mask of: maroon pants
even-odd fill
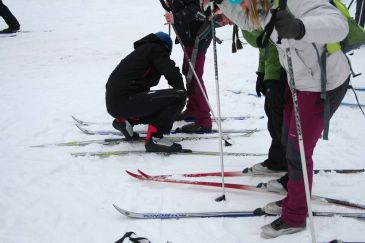
[[[296,126],[295,115],[290,88],[287,85],[285,92],[284,116],[283,123],[282,143],[286,148],[286,157],[288,164],[289,179],[288,184],[288,193],[283,202],[283,208],[281,217],[284,222],[294,227],[302,226],[306,224],[307,210],[304,183],[298,142],[298,138]],[[307,170],[310,189],[312,188],[313,170],[313,164],[312,155],[317,142],[324,128],[323,114],[324,108],[324,103],[320,96],[320,92],[313,92],[297,91],[299,111],[300,115]],[[344,84],[331,91],[327,92],[330,104],[330,115],[332,116],[339,106],[347,91],[349,79]]]
[[[212,128],[212,122],[210,114],[210,110],[208,105],[206,101],[194,75],[193,74],[192,83],[192,89],[194,90],[189,90],[188,95],[188,99],[186,108],[189,114],[190,114],[196,118],[195,122],[201,126],[205,128]],[[196,58],[195,65],[195,71],[201,83],[201,85],[207,97],[208,97],[204,83],[203,79],[202,79],[204,71],[205,53],[198,53]],[[183,68],[183,72],[186,76],[190,67],[187,59],[184,57]],[[186,47],[186,51],[190,59],[194,47]]]

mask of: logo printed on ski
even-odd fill
[[[135,150],[125,151],[119,150],[115,151],[97,152],[85,152],[71,153],[71,155],[76,157],[93,156],[104,158],[112,156],[117,156],[130,155],[134,154],[137,155],[156,154],[165,156],[176,155],[192,155],[213,156],[219,156],[221,152],[211,151],[195,151],[187,149],[184,149],[180,152],[167,153],[165,152],[147,152],[144,150]],[[230,152],[223,152],[223,155],[228,156],[244,156],[242,157],[251,156],[265,156],[268,154],[254,153],[250,153]]]
[[[179,213],[154,213],[152,212],[148,213],[144,213],[132,212],[121,208],[113,203],[113,207],[121,214],[127,217],[135,219],[170,219],[193,218],[215,218],[226,217],[230,218],[245,217],[271,216],[277,216],[275,215],[266,214],[261,210],[257,209],[253,211],[237,211],[215,212],[201,212],[189,213],[185,212]],[[365,217],[365,213],[350,213],[328,212],[313,212],[314,217],[315,216],[331,217],[336,216],[347,217],[351,218],[364,219]]]

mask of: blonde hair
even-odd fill
[[[270,11],[270,5],[268,0],[248,0],[250,1],[249,8],[247,8],[244,10],[246,14],[254,24],[256,27],[260,27],[260,16],[259,12],[263,12],[262,11],[266,14],[267,13]]]

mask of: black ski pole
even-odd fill
[[[310,199],[311,199],[310,192],[308,177],[306,164],[306,160],[304,146],[300,115],[298,101],[297,93],[295,88],[295,84],[293,68],[291,53],[289,42],[285,40],[285,49],[287,60],[289,79],[289,85],[292,95],[292,99],[294,110],[296,125],[298,137],[299,151],[300,151],[301,163],[303,175],[305,191],[310,225],[312,240],[313,243],[317,242],[315,234],[312,209]]]
[[[348,8],[349,10],[352,5],[354,1],[355,0],[352,0],[349,5]]]

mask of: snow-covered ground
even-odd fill
[[[125,170],[134,171],[138,168],[152,174],[220,171],[220,157],[196,156],[168,156],[150,155],[113,157],[102,159],[90,157],[77,158],[70,156],[70,152],[115,150],[120,149],[144,149],[142,144],[124,144],[108,147],[96,144],[83,147],[63,147],[31,148],[30,145],[78,140],[87,140],[106,137],[85,135],[75,127],[71,115],[87,120],[98,121],[113,121],[104,108],[104,86],[109,75],[122,58],[132,50],[133,42],[146,34],[168,30],[164,24],[163,11],[158,0],[103,0],[68,0],[60,1],[38,0],[4,0],[6,4],[19,19],[22,29],[32,33],[18,33],[16,37],[0,37],[0,131],[0,243],[89,242],[114,242],[128,231],[133,231],[155,243],[170,242],[176,243],[197,242],[221,243],[226,242],[310,242],[309,228],[303,232],[270,240],[260,238],[260,226],[271,222],[273,218],[248,218],[157,220],[132,220],[120,215],[112,206],[113,202],[125,209],[141,212],[183,212],[252,210],[281,197],[249,192],[226,190],[227,201],[218,203],[213,200],[223,193],[218,189],[137,181],[125,174]],[[253,96],[256,77],[255,73],[258,60],[258,51],[248,45],[236,54],[231,54],[231,27],[218,29],[218,36],[224,40],[222,45],[218,45],[219,79],[222,116],[249,115],[262,116],[264,99]],[[364,117],[357,108],[340,107],[331,122],[330,141],[320,140],[314,154],[315,168],[365,168]],[[314,177],[313,193],[320,195],[365,204],[365,174],[345,175],[322,173]],[[353,219],[316,217],[314,221],[318,240],[322,242],[337,238],[348,241],[365,242],[365,222]],[[262,130],[248,138],[235,138],[233,147],[225,147],[224,151],[267,153],[270,141],[265,118],[223,122],[223,127],[242,129],[257,128]],[[209,48],[204,77],[212,106],[216,109],[213,54]],[[239,170],[264,160],[266,157],[224,157],[225,171]],[[184,147],[197,150],[219,150],[217,139],[182,143]],[[355,52],[351,58],[355,72],[364,72],[365,48]],[[244,183],[254,185],[272,178],[256,177],[226,178],[226,182]],[[323,211],[354,212],[352,209],[313,203],[313,209]],[[181,66],[183,54],[179,46],[175,46],[171,57]],[[365,75],[352,80],[355,87],[365,87]],[[344,101],[355,103],[355,98],[349,91]],[[95,129],[111,129],[110,123],[90,128]],[[365,92],[359,92],[360,101],[365,104]],[[168,85],[162,79],[159,88],[164,88]],[[220,178],[206,178],[211,181],[220,181]],[[6,28],[5,24],[1,19],[0,28]],[[243,93],[234,94],[231,90]]]

